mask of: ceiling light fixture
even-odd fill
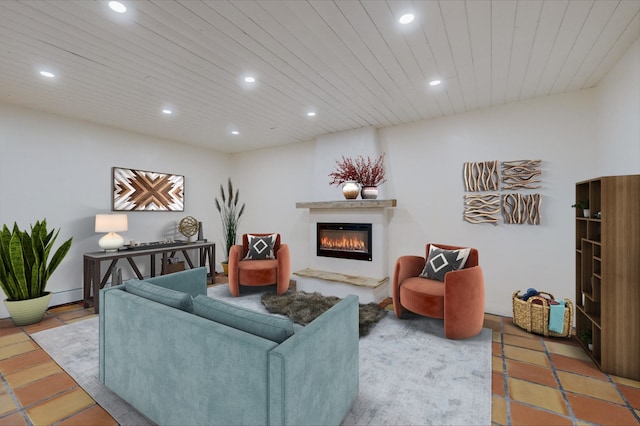
[[[235,135],[239,135],[239,131],[235,130],[230,132],[232,133],[230,134]]]
[[[306,115],[309,117],[313,117],[316,116],[316,112],[310,111],[309,113],[308,111]]]
[[[432,86],[437,86],[441,84],[441,80],[433,80],[429,82],[429,85]]]
[[[170,115],[174,112],[170,109],[163,109],[162,112],[167,115]]]
[[[118,1],[110,1],[108,4],[111,9],[115,12],[120,13],[125,13],[127,10],[126,6],[122,3]]]
[[[404,14],[398,19],[399,23],[405,25],[410,23],[414,20],[415,16],[413,14],[409,13],[405,14]]]
[[[47,78],[54,78],[55,76],[55,74],[51,73],[52,72],[42,70],[42,71],[39,72],[40,75]]]
[[[244,81],[248,83],[253,83],[257,80],[255,78],[251,76],[248,76],[244,78]]]

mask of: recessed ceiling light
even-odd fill
[[[167,115],[170,115],[174,112],[170,109],[163,109],[162,112]]]
[[[239,135],[239,131],[235,130],[230,132],[232,133],[230,134],[235,135]]]
[[[433,80],[429,82],[429,85],[432,86],[436,86],[441,84],[441,80]]]
[[[409,13],[408,13],[401,16],[398,21],[402,24],[408,24],[410,23],[414,20],[415,16],[413,14]]]
[[[248,76],[244,78],[244,81],[248,83],[253,83],[257,80],[255,78],[251,76]]]
[[[118,13],[125,13],[127,9],[125,5],[122,3],[118,1],[110,1],[108,4],[110,8],[114,11]]]
[[[316,116],[316,112],[310,111],[309,113],[308,111],[306,115],[309,117],[313,117]]]
[[[48,78],[54,78],[55,76],[56,75],[48,71],[44,71],[44,70],[39,72],[41,76]]]

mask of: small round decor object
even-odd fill
[[[197,220],[191,216],[187,216],[181,220],[178,226],[178,231],[183,235],[188,238],[192,237],[198,233],[199,225]]]

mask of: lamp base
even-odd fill
[[[106,251],[114,251],[123,246],[124,244],[124,238],[114,232],[110,232],[99,239],[98,243],[100,248]]]

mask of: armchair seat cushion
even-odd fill
[[[244,260],[238,263],[238,272],[239,282],[245,285],[265,285],[265,283],[271,283],[275,284],[277,281],[278,264],[276,259],[266,259],[264,260]]]
[[[404,307],[412,312],[436,318],[444,318],[445,292],[445,286],[443,282],[419,277],[412,277],[403,281],[400,291],[400,298]]]

